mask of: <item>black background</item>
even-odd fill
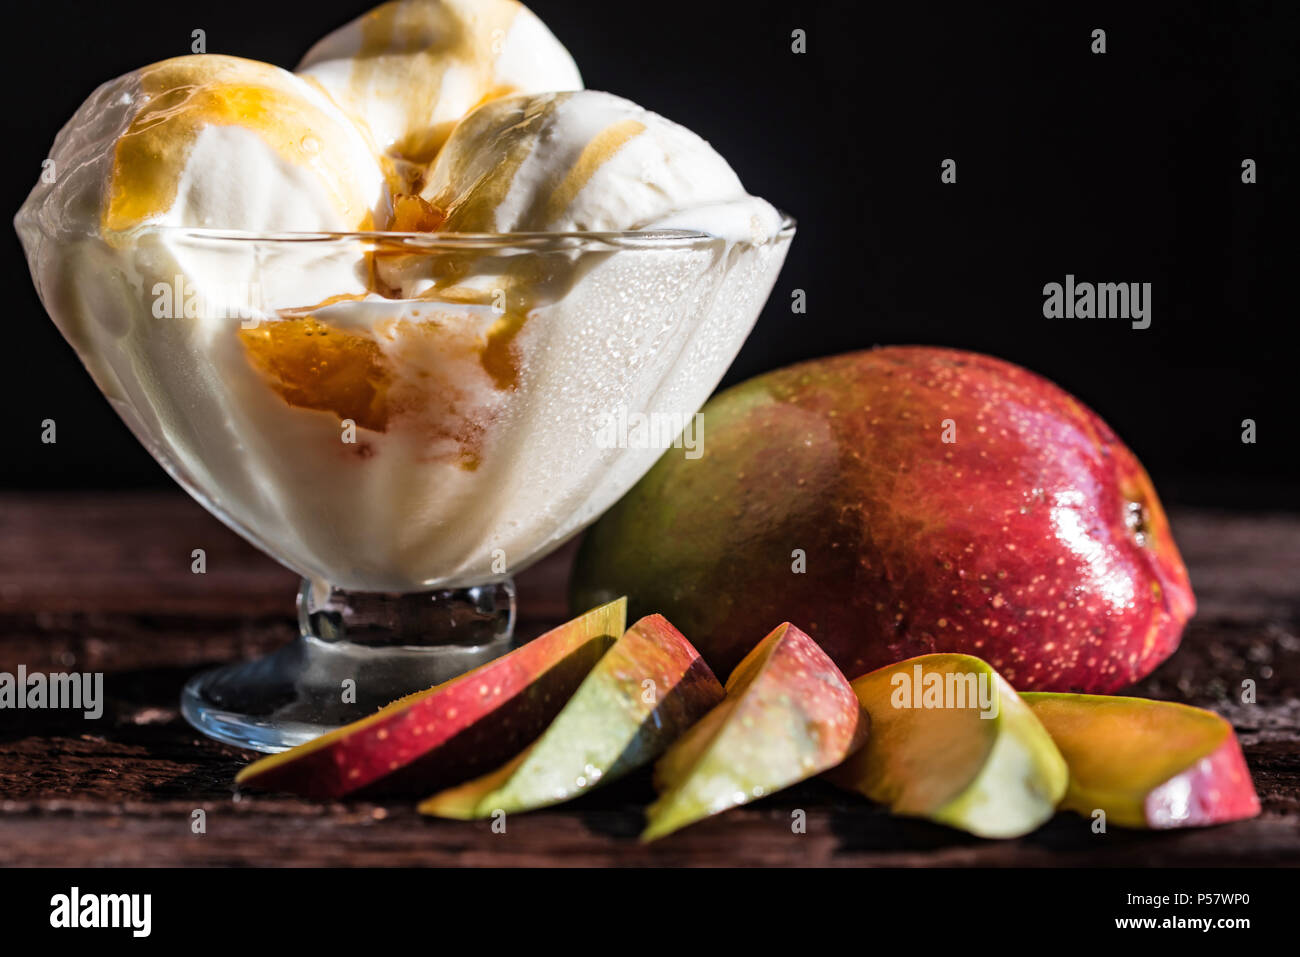
[[[701,133],[733,164],[748,188],[798,217],[800,230],[775,292],[726,383],[801,359],[884,343],[944,344],[984,351],[1021,363],[1055,380],[1101,413],[1144,460],[1167,501],[1249,508],[1294,506],[1295,368],[1290,342],[1298,311],[1289,287],[1297,249],[1280,211],[1295,208],[1298,4],[1030,5],[1026,6],[740,2],[696,0],[614,3],[539,0],[531,5],[573,53],[589,87],[622,94]],[[192,29],[205,29],[209,51],[267,60],[291,68],[314,40],[367,8],[364,0],[73,3],[37,0],[8,10],[3,206],[12,216],[31,187],[56,131],[98,83],[151,61],[189,52]],[[122,426],[40,308],[12,231],[6,231],[3,259],[8,300],[0,394],[9,434],[0,454],[0,487],[158,487],[170,481]],[[1153,283],[1153,326],[1140,332],[1122,320],[1049,320],[1042,317],[1042,287],[1070,273],[1082,280]],[[40,444],[40,421],[58,421],[58,444]],[[808,314],[791,314],[790,295],[798,287],[807,293]],[[940,184],[940,163],[957,160],[958,184]],[[1258,422],[1258,444],[1239,441],[1244,417]],[[1092,29],[1106,29],[1108,53],[1090,53]],[[1258,184],[1241,184],[1241,161],[1258,162]],[[791,30],[807,30],[808,53],[791,53]]]

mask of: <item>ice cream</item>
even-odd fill
[[[204,247],[158,227],[218,228],[263,233],[283,231],[341,231],[371,228],[391,217],[386,176],[371,144],[340,109],[309,82],[271,65],[227,56],[203,55],[166,60],[104,84],[92,94],[58,135],[50,156],[52,175],[38,183],[15,219],[37,286],[57,324],[80,351],[97,354],[96,335],[111,330],[108,348],[126,331],[143,300],[152,308],[160,297],[170,300],[163,312],[183,311],[185,300],[199,296],[206,309],[271,310],[315,301],[321,288],[340,294],[364,291],[368,276],[363,263],[299,259],[286,249],[287,262],[273,269],[246,247]],[[156,281],[170,286],[155,293]]]
[[[494,100],[475,109],[457,127],[432,166],[420,195],[444,215],[443,229],[465,232],[552,232],[682,228],[705,231],[730,238],[760,242],[776,233],[781,218],[769,204],[747,194],[734,170],[697,134],[625,99],[600,91],[518,95]]]
[[[581,83],[567,53],[531,13],[506,0],[388,4],[318,43],[298,76],[266,64],[218,56],[182,57],[133,72],[96,90],[59,135],[52,153],[54,181],[38,183],[15,221],[44,304],[112,402],[147,447],[195,497],[252,541],[316,582],[362,591],[400,592],[474,584],[527,566],[607,509],[663,452],[659,445],[598,443],[602,417],[650,413],[684,422],[713,390],[753,323],[782,263],[791,233],[771,206],[747,194],[729,165],[696,134],[610,94],[557,90]]]
[[[418,163],[428,163],[462,117],[480,103],[505,94],[582,89],[583,82],[571,55],[535,15],[514,0],[395,0],[374,9],[330,34],[309,49],[297,72],[318,82],[337,102],[368,127],[378,145],[395,156]]]

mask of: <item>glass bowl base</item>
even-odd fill
[[[313,602],[310,583],[304,582],[299,598],[300,637],[265,657],[204,671],[189,680],[181,693],[181,713],[191,725],[210,737],[235,746],[263,752],[284,751],[368,715],[399,698],[440,684],[510,651],[513,647],[514,589],[509,579],[474,588],[409,595],[361,595],[330,590],[323,602]]]

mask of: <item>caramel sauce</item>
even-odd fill
[[[287,310],[281,320],[238,331],[250,361],[277,395],[293,407],[329,413],[373,432],[387,432],[395,418],[402,416],[405,430],[419,437],[429,449],[450,448],[452,452],[428,453],[431,459],[450,459],[463,469],[475,470],[481,462],[483,439],[492,414],[467,398],[460,376],[465,363],[474,363],[479,356],[482,341],[434,318],[413,320],[395,318],[377,322],[372,330],[355,332],[331,326],[313,314]],[[395,375],[381,342],[402,350],[409,371],[404,379]]]
[[[507,196],[521,167],[531,154],[537,134],[551,115],[569,98],[569,94],[562,93],[530,100],[507,129],[512,135],[489,140],[493,155],[490,168],[484,168],[482,151],[462,149],[443,157],[440,169],[446,169],[442,185],[428,184],[423,195],[439,208],[447,211],[445,230],[457,232],[494,232],[497,227],[495,213]],[[485,139],[492,130],[501,127],[500,110],[515,110],[517,103],[501,104],[498,110],[474,114],[466,120],[461,135],[472,141]]]
[[[314,168],[337,208],[360,229],[373,228],[373,217],[348,186],[354,180],[353,171],[333,166],[352,149],[339,122],[285,84],[277,68],[260,62],[219,55],[176,57],[141,70],[140,108],[116,145],[107,201],[102,213],[102,229],[109,234],[132,228],[151,218],[164,214],[174,203],[188,157],[202,128],[213,125],[237,126],[252,131],[280,156],[292,164]]]
[[[608,126],[593,138],[583,149],[575,163],[563,174],[563,178],[553,186],[538,191],[537,200],[542,206],[540,212],[531,209],[525,216],[526,220],[549,225],[559,219],[596,172],[630,140],[645,131],[645,126],[637,120],[627,119]]]
[[[453,69],[469,71],[475,87],[501,95],[517,91],[495,84],[497,45],[505,37],[522,7],[517,3],[435,4],[392,1],[372,10],[361,18],[361,49],[354,55],[349,79],[350,95],[358,105],[369,95],[391,96],[405,105],[407,134],[392,144],[382,144],[390,153],[412,162],[429,164],[448,138],[458,118],[432,123],[447,74]],[[404,57],[399,71],[393,68],[392,57]]]
[[[371,337],[343,331],[308,316],[262,323],[251,329],[240,328],[239,333],[250,359],[269,384],[288,404],[297,407],[334,413],[340,420],[351,419],[360,427],[379,432],[387,431],[389,415],[387,394],[392,377],[380,347]]]
[[[446,220],[446,213],[418,195],[398,193],[393,198],[393,220],[390,227],[391,231],[412,233],[419,232],[433,233],[441,230]]]

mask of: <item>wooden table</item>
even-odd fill
[[[644,773],[557,809],[511,817],[506,835],[492,833],[487,824],[424,820],[405,802],[315,803],[282,796],[233,793],[232,778],[250,755],[203,738],[178,717],[177,696],[184,679],[200,667],[266,652],[292,637],[295,577],[250,547],[180,493],[50,495],[0,494],[0,671],[105,671],[106,711],[98,722],[60,711],[0,711],[0,863],[14,865],[828,865],[1297,865],[1300,857],[1300,516],[1175,512],[1173,526],[1191,570],[1201,609],[1178,652],[1136,691],[1216,709],[1236,725],[1264,807],[1258,819],[1223,827],[1174,833],[1090,832],[1087,820],[1063,814],[1031,836],[1016,841],[986,842],[938,826],[888,817],[880,809],[814,781],[689,829],[652,847],[641,847],[634,839],[652,792]],[[564,585],[573,551],[567,548],[519,577],[522,630],[529,637],[564,618]],[[1239,704],[1241,680],[1257,681],[1258,704]],[[807,834],[793,834],[789,822],[796,807],[807,812]],[[193,548],[207,550],[207,574],[191,573]],[[191,816],[197,808],[206,814],[206,834],[191,833]]]

